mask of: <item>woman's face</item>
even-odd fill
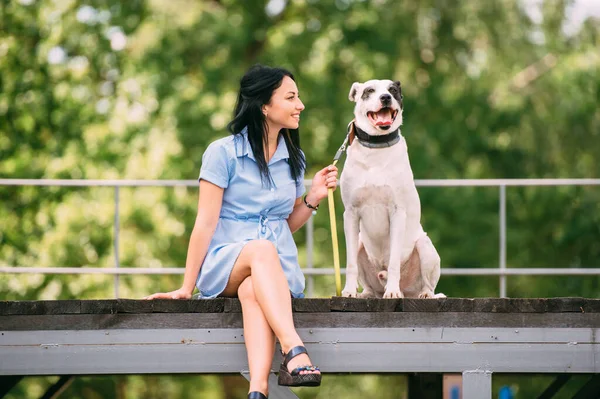
[[[283,128],[290,129],[297,129],[299,126],[300,113],[304,109],[304,105],[299,97],[298,89],[295,82],[289,77],[285,75],[280,86],[273,92],[270,103],[263,106],[263,112],[265,113],[268,124],[279,129]]]

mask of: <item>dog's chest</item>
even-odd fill
[[[380,205],[386,208],[393,208],[396,201],[397,193],[395,193],[393,188],[389,185],[381,185],[370,184],[356,188],[352,193],[350,201],[351,206],[357,208],[361,208],[365,206],[371,206]]]
[[[360,208],[364,206],[377,206],[394,207],[403,202],[403,198],[413,185],[413,176],[408,159],[405,144],[403,140],[397,145],[389,148],[379,149],[368,149],[355,142],[348,152],[348,157],[341,176],[341,188],[344,205]]]

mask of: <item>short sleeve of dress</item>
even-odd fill
[[[212,183],[222,188],[227,188],[229,184],[228,158],[226,150],[220,142],[212,142],[205,151],[202,157],[202,163],[200,171],[199,180],[203,179]]]

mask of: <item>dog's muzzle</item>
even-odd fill
[[[391,95],[388,94],[384,94],[380,96],[380,102],[381,100],[382,107],[390,107],[392,103],[392,99]]]

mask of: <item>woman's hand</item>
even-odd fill
[[[333,165],[329,165],[316,173],[313,179],[310,191],[307,195],[307,201],[312,205],[317,205],[322,200],[327,197],[329,188],[335,189],[337,186],[337,180],[338,168]]]
[[[143,299],[149,300],[156,299],[190,299],[193,295],[188,291],[182,288],[180,288],[180,289],[173,291],[165,293],[156,293],[152,295],[144,297]]]

